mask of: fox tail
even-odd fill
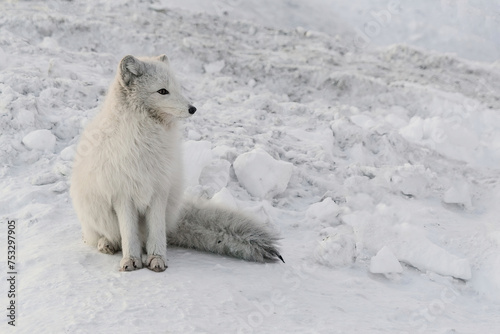
[[[279,260],[284,261],[277,248],[276,244],[279,239],[276,233],[268,227],[249,216],[241,212],[201,201],[188,201],[183,204],[177,229],[167,234],[167,240],[169,244],[187,248],[192,248],[251,261],[264,262],[268,260]]]

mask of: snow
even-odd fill
[[[444,193],[443,200],[445,203],[452,204],[456,204],[461,205],[468,208],[472,207],[472,203],[469,185],[465,182],[459,182],[454,185]]]
[[[210,163],[212,159],[211,144],[209,141],[186,141],[183,145],[183,151],[184,177],[186,186],[190,187],[198,185],[200,176],[204,168]]]
[[[22,143],[31,149],[53,151],[56,143],[56,138],[50,130],[42,129],[33,131],[28,134],[22,139]]]
[[[208,64],[204,64],[204,68],[206,73],[212,74],[222,72],[220,71],[224,68],[225,64],[224,60],[219,60],[221,61],[216,61]]]
[[[484,333],[500,332],[500,169],[500,48],[498,17],[500,2],[487,0],[397,2],[399,9],[382,0],[283,2],[245,1],[148,1],[138,2],[93,0],[82,2],[51,1],[0,2],[0,156],[0,235],[6,236],[7,220],[16,220],[17,332],[26,333],[172,332],[177,333]],[[252,263],[191,250],[169,247],[167,272],[159,274],[145,269],[130,273],[118,272],[119,255],[103,255],[84,244],[68,191],[76,144],[86,123],[96,114],[120,59],[126,55],[158,55],[166,53],[197,113],[183,122],[186,195],[202,197],[249,213],[273,226],[281,236],[281,251],[286,263]],[[8,281],[1,280],[2,308],[7,306]],[[7,274],[7,252],[0,256],[0,268]],[[1,333],[10,331],[5,315],[0,325]],[[7,250],[6,237],[0,237],[0,249]]]
[[[224,206],[236,209],[238,208],[237,202],[236,201],[232,195],[230,191],[230,190],[225,187],[223,187],[223,188],[213,195],[213,196],[210,201],[215,204],[218,205],[224,205]]]
[[[286,190],[293,171],[293,165],[288,162],[280,161],[275,159],[260,147],[249,152],[239,155],[233,163],[234,170],[238,180],[252,196],[263,198],[270,196],[273,197],[282,193]]]
[[[315,250],[314,257],[317,262],[328,267],[341,267],[353,264],[356,259],[356,243],[352,228],[348,226],[342,226],[335,228],[325,228],[319,235],[324,237],[319,243]]]
[[[371,258],[370,263],[369,272],[376,274],[383,274],[402,273],[403,269],[401,265],[396,257],[388,246],[384,246],[383,248],[378,251],[376,255]]]
[[[336,218],[340,213],[341,209],[339,205],[333,201],[331,197],[328,197],[318,203],[315,203],[309,206],[309,207],[306,211],[306,216],[308,220],[311,225],[318,225],[322,224],[337,225],[341,223]]]
[[[358,250],[373,254],[384,246],[388,246],[393,249],[396,257],[400,261],[406,263],[424,272],[430,271],[445,276],[449,276],[465,280],[471,279],[471,270],[469,261],[453,254],[433,242],[427,237],[423,228],[404,222],[400,222],[400,217],[390,217],[397,214],[391,209],[380,203],[376,208],[374,215],[370,217],[370,215],[362,211],[353,212],[344,216],[344,220],[348,225],[353,227],[357,235],[356,241]]]

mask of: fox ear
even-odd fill
[[[156,59],[160,61],[168,64],[169,62],[169,61],[168,57],[164,54],[161,55],[157,57],[158,58]]]
[[[130,55],[127,55],[121,60],[119,68],[120,70],[120,75],[123,82],[126,86],[130,85],[131,81],[136,77],[138,77],[144,74],[144,63],[138,59]]]

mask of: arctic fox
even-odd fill
[[[121,272],[143,268],[142,255],[144,250],[147,255],[145,265],[151,270],[159,272],[166,270],[167,240],[169,244],[229,255],[252,261],[283,260],[276,247],[277,236],[271,229],[250,217],[238,212],[199,201],[183,200],[183,174],[181,142],[178,120],[192,115],[197,111],[181,93],[166,56],[137,58],[129,55],[123,58],[119,64],[116,77],[110,88],[100,112],[84,131],[78,145],[71,181],[71,195],[74,207],[81,223],[84,241],[104,253],[112,254],[122,249]]]

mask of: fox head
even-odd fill
[[[166,55],[148,58],[137,58],[128,54],[121,61],[118,70],[118,79],[121,90],[125,95],[125,99],[133,104],[144,108],[149,114],[152,117],[163,123],[169,123],[172,119],[188,117],[196,112],[196,108],[190,104],[188,100],[181,94],[181,90],[170,67],[169,61]]]

